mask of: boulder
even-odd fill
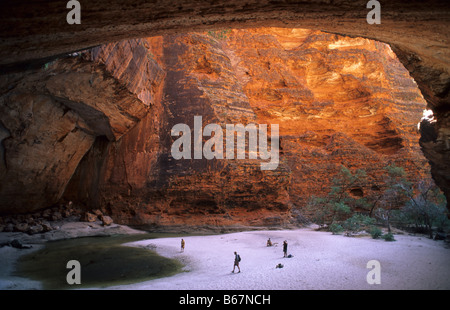
[[[103,214],[101,210],[97,209],[93,210],[92,213],[96,215],[100,218],[102,215],[103,217]]]
[[[113,223],[113,219],[109,216],[102,215],[100,218],[102,222],[103,227],[104,226],[108,226],[112,224]]]
[[[29,229],[29,225],[26,223],[19,223],[14,226],[14,230],[20,232],[25,232]]]
[[[47,209],[42,212],[42,217],[46,219],[51,219],[52,213],[51,209]]]
[[[54,211],[51,217],[52,222],[53,221],[57,221],[62,219],[62,216],[60,212],[58,211]]]
[[[50,223],[46,221],[42,221],[40,225],[41,225],[43,229],[43,233],[44,232],[52,231],[53,229],[53,228],[50,224]]]
[[[14,229],[14,224],[10,223],[6,224],[4,228],[4,232],[12,232]]]
[[[81,218],[82,221],[89,222],[95,222],[97,219],[97,215],[94,214],[89,212],[85,212]]]
[[[22,249],[28,249],[32,247],[31,245],[23,245],[19,240],[15,239],[13,240],[9,243],[10,245],[11,246],[15,248]]]
[[[39,225],[34,225],[30,227],[29,228],[27,232],[32,235],[35,234],[43,232],[44,230],[43,226],[38,224]]]

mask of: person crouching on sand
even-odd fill
[[[239,271],[237,272],[240,273],[240,270],[239,263],[241,259],[239,255],[240,254],[237,254],[236,250],[234,253],[235,256],[233,269],[232,272],[233,274],[236,266],[237,267]]]

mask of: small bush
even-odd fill
[[[333,234],[337,234],[342,233],[344,229],[340,224],[334,223],[330,225],[329,229],[332,233]]]
[[[357,213],[355,213],[349,218],[343,222],[343,228],[347,230],[352,233],[355,233],[365,229],[368,229],[369,226],[374,224],[375,220],[365,215]]]
[[[214,31],[208,31],[207,34],[211,37],[215,38],[217,40],[222,40],[227,39],[229,33],[231,33],[231,28],[227,28],[227,29],[218,30]]]
[[[370,233],[373,239],[377,239],[382,236],[382,232],[381,229],[375,226],[373,226],[372,228],[371,226]]]
[[[380,237],[382,238],[386,241],[396,241],[393,234],[392,233],[388,233]]]

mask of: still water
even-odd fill
[[[43,284],[43,289],[65,289],[99,287],[106,287],[114,285],[130,284],[173,275],[182,271],[182,265],[179,261],[162,257],[155,252],[147,249],[122,246],[123,243],[147,239],[177,236],[173,234],[163,234],[150,233],[129,236],[87,237],[57,241],[47,242],[44,248],[24,256],[18,261],[15,275],[21,277],[39,281]],[[69,285],[66,281],[66,276],[71,269],[67,269],[66,265],[69,260],[78,260],[81,265],[81,285]]]

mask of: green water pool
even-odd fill
[[[66,240],[47,242],[44,248],[21,257],[17,263],[16,270],[14,275],[39,281],[42,283],[44,289],[67,289],[97,287],[103,288],[115,285],[121,285],[142,282],[148,280],[170,276],[182,271],[182,265],[179,261],[162,257],[155,252],[147,249],[125,246],[121,244],[128,242],[163,237],[174,237],[175,235],[149,233],[125,236],[91,237],[86,237]],[[72,270],[65,267],[69,260],[76,260],[80,262],[81,268],[81,284],[69,285],[66,280],[66,276]]]

